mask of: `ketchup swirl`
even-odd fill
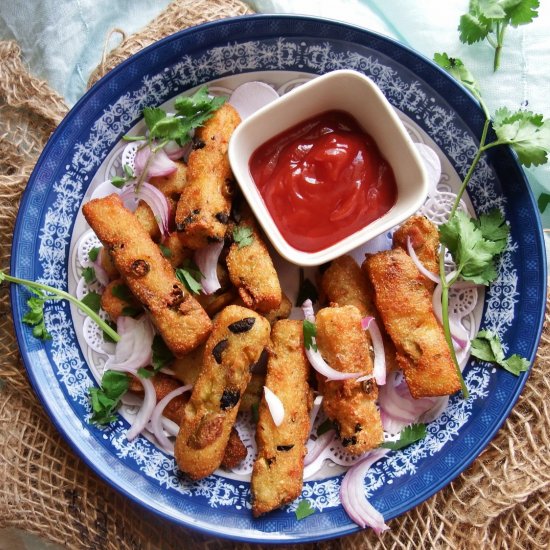
[[[250,162],[250,172],[268,209],[281,233],[290,245],[301,251],[314,252],[327,248],[366,226],[389,211],[396,201],[397,189],[392,169],[381,155],[374,140],[362,130],[354,118],[342,111],[329,111],[305,121],[278,135],[262,145],[253,153]]]

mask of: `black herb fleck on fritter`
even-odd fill
[[[246,332],[250,330],[253,326],[255,322],[255,317],[249,317],[233,323],[228,326],[228,328],[232,333],[237,334]]]
[[[219,222],[223,224],[227,224],[229,220],[229,216],[227,213],[223,212],[220,212],[216,214],[215,217]]]
[[[357,439],[355,436],[353,436],[344,438],[341,440],[343,448],[344,447],[346,447],[350,445],[354,445],[357,443]]]
[[[218,364],[222,364],[222,354],[226,349],[228,346],[228,340],[226,339],[222,339],[224,340],[221,340],[216,344],[212,350],[212,354]]]
[[[239,402],[240,396],[240,390],[236,388],[228,388],[224,390],[224,391],[220,400],[220,410],[228,410],[233,408]]]
[[[295,446],[292,444],[288,445],[278,445],[277,447],[277,451],[288,451],[290,450]]]

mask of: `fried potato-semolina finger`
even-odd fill
[[[275,323],[272,333],[272,346],[273,352],[268,361],[265,385],[277,395],[283,404],[285,413],[283,421],[279,427],[275,426],[264,396],[260,404],[256,436],[258,447],[258,454],[254,464],[251,482],[252,504],[253,515],[257,517],[296,499],[302,491],[304,458],[306,453],[306,444],[310,429],[309,411],[311,407],[311,390],[308,383],[309,373],[309,363],[304,353],[302,321],[282,320]]]
[[[242,441],[237,430],[233,427],[231,430],[228,443],[224,452],[224,456],[221,465],[224,469],[231,469],[236,467],[246,458],[248,453],[246,447]]]
[[[231,246],[226,259],[230,280],[237,289],[240,296],[246,306],[260,312],[266,312],[279,308],[282,300],[282,293],[278,276],[267,248],[252,220],[248,218],[247,220],[242,220],[238,227],[249,231],[251,240],[249,244],[244,245],[234,242]]]
[[[425,278],[418,270],[411,258],[400,247],[391,250],[368,256],[365,263],[367,272],[375,290],[375,297],[377,308],[381,315],[386,329],[395,344],[398,354],[398,359],[403,369],[405,378],[412,396],[416,398],[449,395],[460,389],[460,382],[441,326],[435,316],[432,306],[432,298],[424,283]]]
[[[357,383],[355,379],[327,381],[325,377],[318,374],[319,391],[324,397],[322,405],[324,411],[334,423],[343,446],[350,454],[357,455],[376,447],[383,441],[383,430],[379,411],[376,406],[378,391],[373,379]],[[320,352],[332,368],[342,372],[360,372],[368,375],[373,373],[373,363],[369,352],[367,336],[361,326],[361,315],[355,306],[322,308],[316,315],[316,341]]]
[[[171,392],[181,387],[181,382],[171,376],[159,372],[150,378],[155,390],[157,403],[165,397]],[[191,393],[187,392],[171,399],[164,409],[163,416],[171,420],[179,425],[183,415],[183,407],[188,400]],[[142,385],[136,377],[132,377],[129,388],[130,391],[139,395],[144,395],[144,390]]]
[[[114,265],[110,256],[106,249],[102,246],[98,253],[98,259],[99,263],[106,273],[110,280],[119,279],[120,277],[118,271]]]
[[[270,326],[265,319],[252,310],[233,305],[225,308],[215,319],[212,332],[206,343],[201,371],[193,389],[192,395],[184,410],[184,415],[176,441],[175,455],[179,468],[192,479],[200,479],[209,475],[220,466],[239,407],[241,398],[251,378],[250,368],[259,358],[263,350],[269,344]]]
[[[229,104],[224,104],[195,134],[195,144],[201,145],[190,153],[188,163],[186,184],[183,188],[177,206],[175,220],[177,231],[184,246],[194,249],[201,248],[212,242],[221,241],[225,235],[230,214],[233,179],[227,154],[229,140],[240,119],[236,110]]]
[[[123,279],[133,294],[149,311],[153,322],[169,349],[177,356],[186,354],[206,340],[212,328],[211,322],[207,314],[176,277],[173,268],[131,212],[125,208],[118,195],[113,194],[106,197],[92,200],[83,206],[83,213],[88,222],[110,254],[114,264]]]
[[[279,306],[264,313],[265,318],[269,321],[272,326],[279,320],[287,319],[289,317],[292,310],[292,303],[283,291],[281,302]]]
[[[398,368],[395,347],[384,329],[380,316],[374,304],[374,291],[368,278],[353,258],[349,255],[344,255],[335,259],[322,275],[321,286],[329,302],[341,306],[352,305],[358,309],[362,317],[369,316],[375,319],[382,335],[386,367],[389,372]]]
[[[193,251],[183,246],[178,237],[176,232],[169,233],[161,242],[160,246],[162,254],[167,258],[171,265],[175,268],[180,267],[186,259],[190,259],[193,255]]]
[[[187,166],[180,160],[174,161],[176,165],[176,170],[173,172],[165,176],[160,176],[150,177],[148,181],[163,193],[166,197],[176,201],[178,200],[187,182]]]
[[[438,227],[425,216],[415,215],[407,219],[395,232],[393,236],[393,248],[399,247],[408,253],[408,240],[410,239],[411,245],[420,261],[426,269],[438,276],[439,270],[439,247],[440,243]],[[425,287],[432,292],[436,283],[424,276]]]

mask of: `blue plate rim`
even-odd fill
[[[318,21],[324,24],[331,24],[338,28],[346,28],[375,37],[407,51],[429,65],[456,88],[457,94],[468,96],[476,110],[481,110],[472,94],[441,69],[431,60],[422,54],[394,39],[360,26],[320,17],[284,14],[274,15],[254,14],[209,22],[185,29],[162,39],[148,46],[121,63],[90,88],[71,109],[51,136],[39,158],[22,197],[14,228],[10,268],[12,273],[16,271],[18,254],[16,248],[22,229],[22,217],[30,198],[37,171],[47,157],[56,140],[56,136],[73,120],[81,106],[87,102],[97,88],[106,84],[137,58],[144,56],[162,44],[205,30],[219,27],[232,22],[265,21],[276,19],[308,22]],[[18,290],[13,284],[10,291],[15,330],[20,352],[33,388],[57,429],[75,452],[101,479],[131,500],[173,523],[179,524],[207,535],[247,542],[262,542],[272,544],[282,544],[292,542],[313,542],[351,534],[362,530],[356,525],[336,533],[323,536],[310,536],[267,541],[249,536],[237,537],[176,520],[172,517],[142,501],[117,484],[116,479],[110,479],[97,469],[91,459],[81,452],[67,431],[58,423],[36,380],[33,369],[29,367],[31,360],[27,349],[22,348],[21,344],[24,340],[22,333],[22,324],[14,321],[21,319],[22,315],[16,300]],[[488,436],[478,443],[479,452],[460,463],[460,468],[433,485],[434,489],[424,492],[422,502],[443,488],[470,466],[487,446],[500,429],[515,405],[524,387],[531,369],[521,377],[520,383],[512,395],[499,422],[495,424]],[[537,216],[536,224],[538,228],[535,244],[541,252],[543,271],[543,296],[547,294],[546,275],[545,246],[540,216]],[[532,205],[537,213],[534,195],[524,171],[519,168]],[[540,340],[544,318],[544,306],[539,313],[536,323],[537,340]],[[412,508],[398,509],[389,519],[399,516]],[[537,347],[531,353],[529,359],[532,364],[536,355]],[[512,150],[512,154],[517,164],[517,157]]]

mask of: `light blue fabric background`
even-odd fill
[[[532,23],[507,32],[500,70],[494,74],[492,70],[493,49],[485,42],[469,46],[460,43],[457,27],[461,13],[467,12],[468,0],[256,0],[248,2],[256,11],[266,13],[297,13],[315,15],[346,21],[394,37],[432,59],[434,52],[446,52],[463,60],[476,77],[492,113],[502,105],[514,110],[525,106],[550,118],[550,6],[548,1],[542,0],[538,18]],[[43,78],[72,105],[84,92],[89,74],[101,60],[105,41],[111,29],[120,28],[129,34],[143,27],[168,4],[169,0],[36,0],[25,2],[16,0],[0,0],[0,38],[17,40],[21,46],[25,60],[33,73]],[[537,198],[542,191],[550,193],[550,164],[525,170]],[[550,206],[542,216],[544,227],[550,228]]]

